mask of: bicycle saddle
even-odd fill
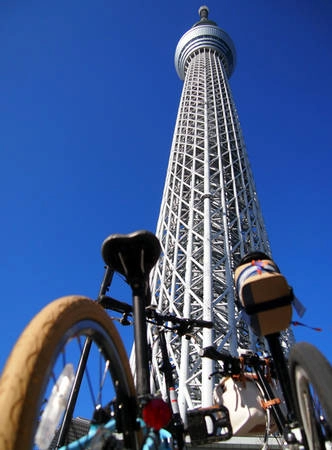
[[[141,230],[128,234],[114,234],[107,237],[102,244],[102,256],[106,264],[115,271],[125,276],[128,282],[134,279],[146,279],[159,258],[161,251],[161,247],[158,239],[152,232]]]

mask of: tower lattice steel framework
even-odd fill
[[[234,69],[236,57],[234,46],[229,36],[208,18],[208,8],[204,6],[199,9],[200,20],[182,36],[176,48],[175,65],[177,73],[184,82],[175,128],[156,234],[161,241],[162,255],[152,274],[152,295],[160,311],[215,322],[214,330],[204,329],[195,334],[195,341],[168,334],[168,346],[178,383],[178,395],[180,411],[185,420],[187,410],[199,406],[211,406],[215,379],[209,377],[215,369],[213,361],[199,356],[197,348],[212,345],[226,348],[233,354],[237,353],[238,347],[247,348],[257,345],[256,339],[249,331],[237,310],[232,272],[242,256],[250,251],[258,249],[270,255],[270,248],[242,135],[238,117],[228,81]],[[165,392],[158,341],[154,340],[153,329],[149,328],[149,337],[153,353],[153,366],[151,374],[156,390]]]

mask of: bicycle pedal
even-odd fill
[[[231,438],[233,434],[229,416],[228,409],[222,405],[217,405],[207,408],[199,408],[189,411],[188,412],[188,431],[192,444],[200,445],[201,444],[227,440]]]

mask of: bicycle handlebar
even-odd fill
[[[162,325],[166,322],[170,322],[174,325],[176,325],[180,328],[186,329],[197,328],[213,328],[213,322],[203,320],[199,319],[193,319],[178,317],[172,314],[165,314],[159,313],[153,308],[146,308],[147,317],[155,321],[157,325]],[[182,333],[185,334],[185,331]]]
[[[245,354],[245,353],[239,356],[232,356],[227,350],[223,350],[219,351],[213,346],[209,346],[200,350],[200,356],[215,360],[216,361],[221,361],[224,365],[223,373],[239,374],[240,368],[242,364],[257,368],[269,367],[273,368],[273,364],[271,358],[269,357],[264,358],[252,353]]]
[[[213,328],[214,325],[213,322],[209,321],[202,320],[190,319],[184,319],[186,320],[190,322],[191,322],[193,327],[204,328]]]
[[[219,351],[214,347],[213,346],[210,346],[203,348],[200,353],[200,356],[215,360],[215,361],[232,362],[236,360],[238,360],[238,358],[232,357],[230,353],[229,352],[225,350]]]
[[[174,315],[170,314],[164,314],[157,312],[154,307],[147,307],[145,311],[148,319],[154,320],[157,325],[165,325],[166,322],[170,322],[176,326],[176,330],[179,334],[183,335],[189,332],[193,328],[213,328],[213,322],[203,320],[199,319],[193,319],[178,317]],[[99,295],[98,302],[106,309],[114,310],[114,311],[125,314],[133,314],[133,307],[128,304],[115,299],[109,296],[105,295]]]

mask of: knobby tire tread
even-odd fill
[[[135,397],[135,388],[126,352],[119,334],[112,321],[100,305],[85,297],[77,296],[67,296],[54,301],[47,306],[38,314],[32,320],[20,336],[8,359],[0,381],[0,450],[27,450],[32,447],[32,443],[40,394],[45,382],[45,374],[51,363],[57,349],[58,344],[62,337],[72,325],[82,320],[93,320],[101,325],[108,333],[118,350],[123,368],[123,375],[127,380],[132,396]]]

